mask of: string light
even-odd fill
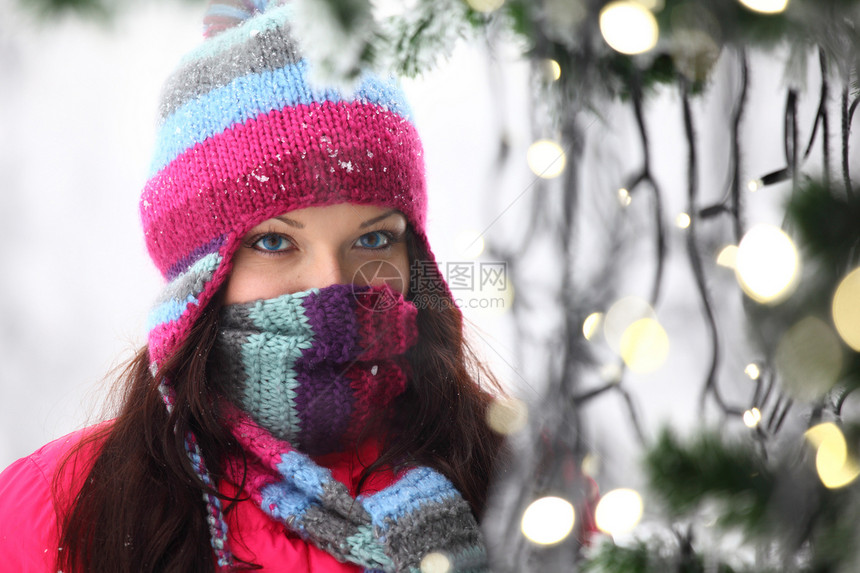
[[[599,312],[593,312],[583,322],[582,330],[584,337],[588,340],[592,340],[599,328],[603,318],[603,313]]]
[[[752,380],[758,380],[761,374],[760,367],[754,363],[750,363],[745,367],[744,371],[747,376]]]
[[[750,428],[754,428],[758,425],[762,418],[761,413],[759,409],[754,407],[744,412],[743,417],[743,421],[746,426]]]
[[[739,0],[740,4],[754,11],[767,14],[775,14],[783,12],[787,7],[789,0]]]
[[[439,552],[431,552],[423,557],[420,563],[420,573],[448,573],[451,569],[451,563],[447,556]]]
[[[644,53],[652,49],[657,43],[659,36],[659,26],[653,14],[639,2],[621,0],[609,3],[601,10],[599,18],[599,25],[602,36],[608,45],[618,52],[629,55]]]
[[[588,453],[583,458],[581,466],[582,471],[586,476],[595,477],[598,475],[600,468],[600,460],[598,456],[592,453]]]
[[[655,318],[644,318],[633,323],[625,331],[621,340],[621,357],[631,370],[641,373],[649,373],[657,370],[664,364],[669,352],[669,339],[667,334],[660,323]]]
[[[676,226],[681,229],[686,229],[690,226],[691,222],[691,218],[689,214],[682,212],[677,215],[675,221]]]
[[[831,307],[831,312],[835,327],[842,340],[853,350],[860,352],[860,267],[852,271],[841,280],[835,292]]]
[[[599,501],[595,510],[595,519],[597,527],[602,531],[611,535],[616,535],[630,531],[640,522],[643,512],[643,504],[641,496],[635,491],[631,489],[615,489],[605,494]]]
[[[559,64],[556,60],[552,59],[546,59],[545,64],[548,77],[555,81],[559,80],[561,76],[561,68]]]
[[[735,270],[738,281],[745,293],[755,301],[765,304],[775,304],[785,299],[793,292],[799,273],[799,257],[793,242],[780,228],[769,225],[756,225],[745,234],[738,247]]]
[[[837,383],[842,367],[842,349],[837,336],[827,324],[815,317],[809,316],[794,324],[783,336],[778,343],[774,358],[774,363],[782,376],[784,388],[793,398],[806,402],[814,401],[830,390]]]
[[[625,207],[630,205],[632,201],[632,197],[629,191],[625,188],[620,188],[617,192],[617,196],[619,201],[621,205]]]
[[[473,10],[484,13],[492,12],[499,9],[503,5],[505,0],[466,0],[468,4]]]
[[[554,141],[546,139],[542,139],[532,143],[527,152],[527,163],[534,174],[545,179],[551,179],[559,176],[564,170],[566,166],[566,154],[560,145]]]
[[[526,425],[528,418],[528,409],[525,403],[515,398],[497,398],[490,403],[487,412],[487,422],[491,429],[502,435],[512,435],[522,430]]]
[[[854,459],[849,455],[844,435],[838,427],[830,421],[814,426],[805,432],[805,436],[810,443],[817,448],[816,457],[816,468],[819,478],[826,487],[832,489],[840,488],[850,484],[860,475],[860,467]]]
[[[575,521],[575,512],[573,506],[566,500],[558,497],[548,496],[536,500],[529,505],[523,514],[521,525],[521,530],[525,537],[537,545],[549,545],[557,543],[565,539],[572,531]]]

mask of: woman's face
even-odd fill
[[[403,214],[394,209],[344,203],[335,205],[294,210],[259,224],[247,233],[233,259],[233,268],[226,287],[225,304],[243,303],[336,284],[380,285],[384,283],[405,295],[409,285],[409,264],[406,240],[407,222]]]

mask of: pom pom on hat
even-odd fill
[[[210,38],[251,18],[256,14],[264,12],[270,4],[282,4],[283,0],[212,0],[203,19],[203,34],[205,38]]]

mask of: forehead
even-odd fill
[[[286,223],[298,223],[302,225],[329,224],[335,223],[347,226],[353,225],[358,226],[375,222],[379,220],[394,220],[405,221],[405,217],[400,211],[387,207],[342,203],[333,205],[318,206],[292,210],[262,222],[264,224],[279,221]]]

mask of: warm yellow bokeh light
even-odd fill
[[[747,188],[749,192],[753,193],[757,191],[762,188],[764,184],[761,179],[753,179],[747,182]]]
[[[597,477],[600,470],[600,458],[596,454],[588,453],[583,458],[581,465],[582,472],[586,475],[592,477]]]
[[[608,492],[600,499],[595,510],[595,520],[598,528],[608,534],[615,535],[627,532],[633,529],[640,522],[643,512],[643,502],[641,497],[636,491],[629,489],[617,489]]]
[[[584,337],[588,340],[592,340],[600,327],[603,317],[603,313],[595,312],[589,315],[583,322],[582,330]]]
[[[853,482],[860,474],[860,467],[852,456],[848,455],[847,445],[843,433],[833,422],[826,422],[817,425],[806,431],[805,436],[817,449],[816,458],[816,469],[823,484],[830,489],[841,488]]]
[[[860,352],[860,267],[850,272],[840,283],[835,292],[831,308],[832,317],[838,334],[846,344],[854,350]]]
[[[553,82],[559,80],[561,76],[561,68],[559,64],[556,60],[550,59],[546,59],[545,64],[546,68],[548,77],[552,78]]]
[[[669,353],[669,339],[667,334],[660,323],[652,318],[644,318],[633,323],[625,330],[621,340],[621,356],[627,366],[634,372],[647,373],[655,371],[663,365]]]
[[[783,336],[778,343],[774,358],[775,366],[781,375],[785,390],[792,398],[806,402],[817,400],[832,388],[838,380],[843,361],[842,350],[838,337],[828,324],[813,316],[809,316],[794,324]]]
[[[782,301],[792,293],[797,282],[800,262],[796,248],[790,237],[778,227],[767,225],[756,225],[745,234],[738,247],[735,271],[739,284],[748,296],[759,303],[768,304],[775,304]]]
[[[634,296],[626,296],[613,303],[607,311],[603,318],[603,330],[605,339],[612,350],[620,357],[622,350],[621,340],[626,330],[635,322],[644,318],[656,318],[656,314],[648,302],[641,298]]]
[[[659,27],[656,19],[652,13],[639,2],[619,0],[608,4],[601,10],[599,18],[599,25],[602,36],[608,45],[615,50],[621,53],[630,55],[643,53],[652,49],[657,43],[659,36]]]
[[[489,406],[487,412],[487,422],[491,429],[502,435],[512,435],[522,430],[525,426],[528,420],[528,409],[525,403],[515,398],[496,398]]]
[[[523,515],[521,523],[521,529],[525,537],[534,543],[542,545],[548,545],[557,543],[565,539],[572,531],[575,521],[575,512],[573,507],[567,500],[557,497],[548,496],[536,500],[527,507]]]
[[[505,0],[466,0],[469,6],[474,10],[479,12],[488,13],[497,10],[503,5]]]
[[[789,0],[738,0],[742,5],[754,11],[767,14],[774,14],[782,12],[786,9],[789,2]]]
[[[534,174],[545,179],[551,179],[559,176],[564,170],[566,166],[566,155],[563,149],[557,142],[547,139],[543,139],[532,143],[527,152],[527,164]]]
[[[727,268],[736,269],[738,248],[736,245],[726,245],[720,252],[717,257],[716,263],[720,266]]]
[[[447,556],[439,552],[431,552],[423,557],[420,563],[420,573],[448,573],[451,569],[451,563]]]
[[[761,413],[759,409],[754,407],[749,410],[745,411],[743,415],[743,420],[745,425],[750,428],[754,428],[758,425],[762,418]]]
[[[483,253],[485,246],[485,241],[483,236],[478,231],[471,229],[466,229],[457,234],[454,240],[455,250],[460,258],[470,260],[477,259]]]
[[[676,216],[675,223],[676,226],[681,229],[686,229],[690,226],[691,222],[691,218],[689,214],[682,212]]]
[[[620,204],[625,207],[630,205],[632,202],[632,197],[629,191],[625,188],[620,188],[617,192],[617,196]]]
[[[744,372],[750,379],[754,380],[758,380],[761,375],[761,371],[759,366],[754,363],[750,363],[745,367]]]

